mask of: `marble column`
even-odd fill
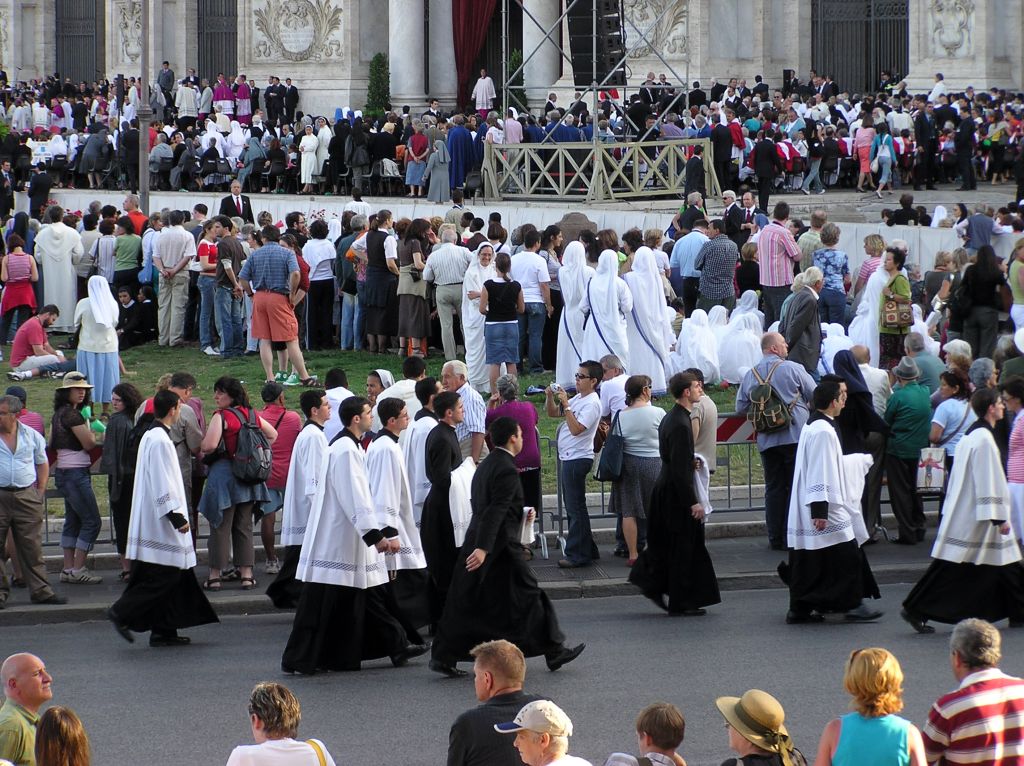
[[[411,105],[414,115],[424,111],[426,95],[424,85],[424,0],[389,0],[389,57],[391,102],[394,106]],[[441,43],[451,47],[449,38]]]
[[[452,7],[452,0],[429,0],[429,28],[442,35],[441,39],[434,41],[428,48],[429,72],[429,96],[437,98],[441,101],[443,108],[448,109],[456,106],[457,94],[457,73],[454,46],[448,43],[453,26]],[[469,83],[475,82],[474,76]]]
[[[562,3],[557,0],[523,0],[523,56],[526,61],[524,69],[524,83],[527,100],[532,105],[542,106],[546,100],[548,92],[560,77],[560,59],[561,55],[558,45],[558,29],[553,30],[552,39],[546,39],[545,34],[557,21],[561,12]],[[563,39],[568,50],[568,36]],[[529,56],[537,48],[536,52]]]

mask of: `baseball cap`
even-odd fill
[[[524,729],[537,733],[546,733],[553,736],[572,736],[572,722],[563,710],[549,700],[538,700],[527,704],[518,712],[513,721],[494,725],[494,729],[500,733],[514,733]]]

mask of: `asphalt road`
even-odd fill
[[[0,657],[19,650],[40,654],[54,678],[55,703],[71,706],[82,718],[93,743],[93,762],[102,766],[224,764],[233,746],[251,742],[245,706],[249,689],[259,680],[280,680],[295,691],[304,707],[300,736],[323,738],[339,764],[443,765],[450,722],[461,711],[475,704],[471,678],[449,681],[427,671],[425,658],[397,670],[386,661],[369,664],[361,673],[287,677],[279,671],[280,656],[291,626],[290,614],[227,617],[221,624],[192,630],[193,645],[179,649],[149,649],[144,638],[129,646],[104,622],[7,627],[0,631]],[[704,618],[668,618],[640,597],[564,600],[555,604],[568,639],[588,642],[582,658],[557,673],[548,673],[540,657],[528,661],[527,690],[549,696],[566,709],[576,727],[569,751],[600,765],[611,751],[635,749],[634,716],[646,703],[664,699],[681,707],[688,722],[682,750],[690,766],[719,763],[729,755],[723,723],[714,705],[714,697],[760,687],[775,694],[787,708],[787,724],[797,744],[812,761],[820,731],[829,719],[848,711],[848,699],[841,686],[844,661],[852,649],[883,645],[898,656],[905,672],[905,716],[920,724],[935,698],[955,686],[948,664],[948,626],[939,626],[935,635],[919,636],[898,618],[899,604],[909,585],[883,585],[885,617],[877,624],[784,625],[785,590],[734,591]],[[1005,671],[1024,675],[1024,631],[1004,631]]]

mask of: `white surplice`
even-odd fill
[[[325,488],[320,503],[312,509],[297,568],[296,580],[364,589],[386,584],[388,577],[383,554],[364,541],[363,535],[380,529],[365,470],[365,452],[347,430],[330,446]]]
[[[956,457],[949,479],[942,518],[931,554],[933,558],[958,563],[999,566],[1010,564],[1021,560],[1021,553],[1014,533],[1003,535],[993,521],[1009,521],[1012,516],[1009,490],[1003,470],[1000,453],[990,430],[982,426],[976,428],[961,438],[956,447]]]
[[[294,443],[289,465],[283,501],[281,525],[281,546],[302,546],[311,510],[321,502],[325,484],[329,447],[323,429],[309,421],[301,430]]]
[[[799,438],[787,526],[788,545],[797,550],[819,550],[853,540],[862,545],[867,539],[868,535],[860,506],[860,502],[866,475],[873,461],[870,455],[859,453],[843,455],[839,439],[834,426],[826,419],[818,419],[804,427]],[[820,531],[815,529],[811,515],[811,502],[828,502],[828,515],[826,528]]]
[[[403,455],[397,439],[385,429],[370,445],[366,453],[366,468],[379,528],[390,527],[397,530],[400,547],[398,554],[385,554],[386,563],[389,570],[426,569],[426,562],[419,534],[413,514],[412,498]]]
[[[426,473],[425,463],[426,453],[426,441],[430,432],[437,424],[437,419],[431,414],[413,421],[405,432],[408,436],[401,444],[412,496],[413,512],[416,528],[420,526],[423,505],[432,485]]]
[[[145,433],[139,445],[126,551],[126,559],[187,570],[196,566],[196,558],[190,534],[178,532],[166,516],[173,511],[188,519],[188,508],[182,476],[177,463],[175,448],[166,429],[159,423]]]
[[[453,527],[455,543],[456,547],[461,547],[464,541],[472,515],[471,498],[471,487],[476,465],[472,457],[467,457],[460,466],[452,472],[449,494],[449,504]]]

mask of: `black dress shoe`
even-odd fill
[[[920,528],[915,530],[915,538],[916,542],[922,542],[925,540],[926,532],[925,528]]]
[[[54,593],[47,597],[40,599],[32,598],[32,603],[44,605],[60,605],[67,604],[68,602],[67,598],[60,596]]]
[[[583,652],[586,644],[582,643],[573,648],[563,647],[560,652],[550,657],[546,657],[546,663],[549,670],[553,672],[558,670],[565,665],[574,660]]]
[[[900,611],[901,618],[911,625],[915,631],[921,634],[930,634],[935,632],[934,627],[927,625],[925,620],[908,612],[905,608]]]
[[[900,545],[911,546],[916,545],[917,541],[913,539],[898,536],[890,541],[894,544]]]
[[[190,637],[174,635],[165,635],[151,634],[149,641],[149,647],[170,647],[187,645],[191,643]]]
[[[582,568],[591,566],[591,562],[574,562],[568,559],[559,559],[557,563],[557,567],[564,569]]]
[[[410,644],[400,651],[390,657],[392,664],[396,667],[404,666],[409,660],[422,655],[429,651],[430,644],[425,643],[423,644]]]
[[[665,599],[664,594],[651,592],[644,592],[644,596],[655,604],[659,608],[667,612],[669,611]]]
[[[798,612],[793,610],[789,610],[785,617],[786,624],[801,624],[820,623],[824,621],[824,616],[820,614],[809,612]]]
[[[112,609],[108,609],[106,615],[118,633],[123,638],[130,643],[134,643],[134,638],[128,626],[121,622]]]
[[[872,608],[863,603],[854,609],[847,611],[844,616],[847,621],[856,622],[869,622],[874,621],[883,616],[884,612]]]
[[[450,665],[437,660],[431,659],[427,667],[432,671],[441,674],[449,678],[458,678],[466,676],[467,672],[458,668],[454,665]]]
[[[613,553],[614,556],[620,558],[628,558],[629,554],[628,550],[626,548],[622,548],[616,547]]]

